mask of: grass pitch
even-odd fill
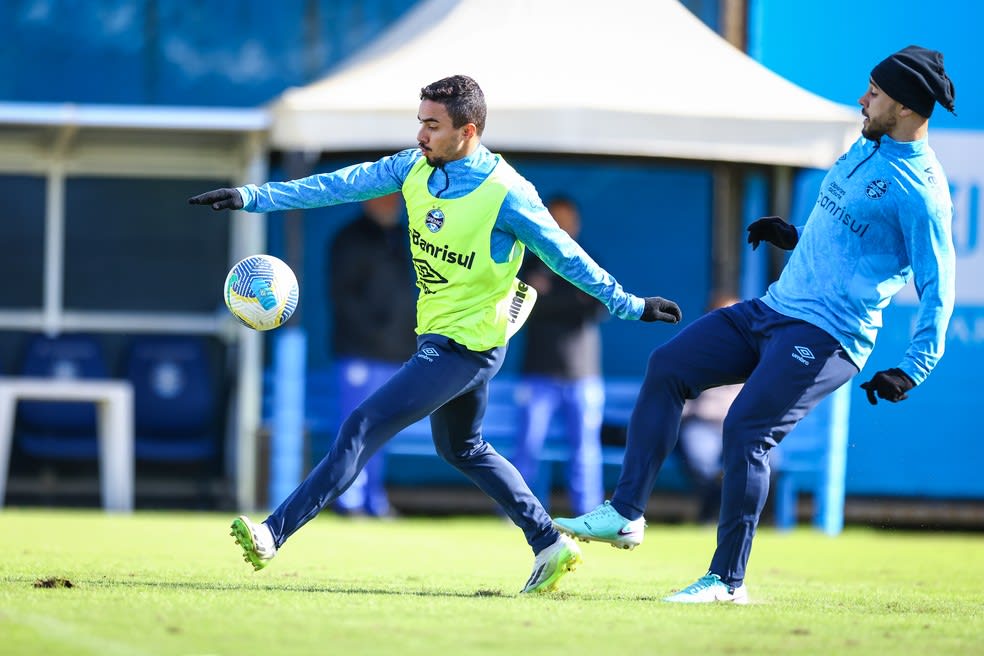
[[[5,510],[0,519],[0,655],[197,655],[380,654],[408,656],[491,654],[876,654],[984,654],[984,536],[852,529],[833,539],[807,528],[784,534],[762,527],[757,538],[747,581],[752,602],[749,606],[664,604],[659,598],[695,580],[707,566],[715,540],[713,529],[652,525],[641,548],[627,553],[598,543],[583,544],[584,565],[563,580],[557,594],[530,597],[517,595],[529,574],[533,559],[518,529],[496,518],[359,520],[320,516],[296,534],[267,569],[256,573],[244,562],[227,529],[232,516],[211,514],[145,513],[123,516],[91,512]]]

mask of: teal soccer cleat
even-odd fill
[[[608,543],[615,547],[625,549],[633,549],[642,543],[644,530],[646,526],[644,518],[628,520],[616,511],[609,501],[605,501],[602,505],[583,515],[573,518],[554,518],[553,523],[554,527],[563,534],[585,541],[596,541]]]
[[[736,587],[724,583],[718,575],[709,572],[694,583],[681,590],[675,594],[663,599],[663,601],[677,603],[700,603],[729,602],[737,604],[748,604],[747,590],[744,584]]]
[[[240,516],[231,523],[231,534],[242,548],[245,561],[251,564],[256,571],[266,567],[277,553],[272,534],[264,523],[256,524],[252,522],[245,516]]]
[[[560,535],[554,543],[536,555],[532,574],[520,593],[539,593],[553,591],[562,577],[569,572],[573,572],[581,561],[581,553],[574,541],[564,535]]]

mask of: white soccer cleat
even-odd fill
[[[735,587],[724,583],[718,575],[709,572],[694,583],[674,594],[663,599],[663,601],[675,603],[703,603],[726,602],[738,604],[748,604],[747,590],[745,584]]]
[[[643,517],[633,520],[628,520],[617,512],[608,500],[601,505],[587,513],[574,518],[554,518],[553,523],[554,527],[563,534],[585,541],[598,541],[608,543],[615,547],[625,549],[633,549],[642,543],[646,524]]]
[[[532,574],[520,593],[532,593],[549,592],[555,589],[560,578],[569,572],[573,572],[581,561],[581,553],[575,542],[565,535],[560,535],[556,541],[536,555]]]
[[[265,523],[255,524],[245,516],[241,516],[231,522],[231,534],[235,539],[236,543],[242,547],[245,561],[251,564],[255,570],[263,569],[278,552],[271,532]]]

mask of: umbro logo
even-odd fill
[[[425,347],[419,350],[416,356],[429,362],[433,362],[434,359],[439,357],[440,353],[436,348],[432,347]]]
[[[791,356],[805,366],[811,365],[811,361],[815,360],[815,356],[809,348],[801,346],[794,346]]]
[[[449,281],[433,268],[427,260],[420,258],[413,258],[413,264],[417,273],[418,279],[426,283],[435,284],[443,284]]]
[[[436,292],[432,289],[432,285],[445,284],[449,281],[433,268],[427,260],[420,258],[414,258],[412,262],[416,270],[418,287],[426,294],[431,294]]]

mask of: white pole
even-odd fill
[[[54,159],[47,173],[45,213],[44,289],[43,306],[43,331],[50,336],[61,331],[60,321],[63,299],[64,262],[63,258],[65,217],[64,213],[65,175],[63,162],[59,159]]]
[[[262,334],[243,327],[236,330],[236,338],[239,344],[237,365],[236,410],[234,439],[236,504],[243,511],[254,510],[257,506],[257,468],[258,434],[261,420],[263,344]],[[266,214],[253,214],[242,212],[235,212],[232,218],[234,222],[229,266],[249,254],[263,252],[266,247]],[[237,185],[264,182],[268,175],[266,144],[262,134],[249,134],[245,142],[245,165]]]

